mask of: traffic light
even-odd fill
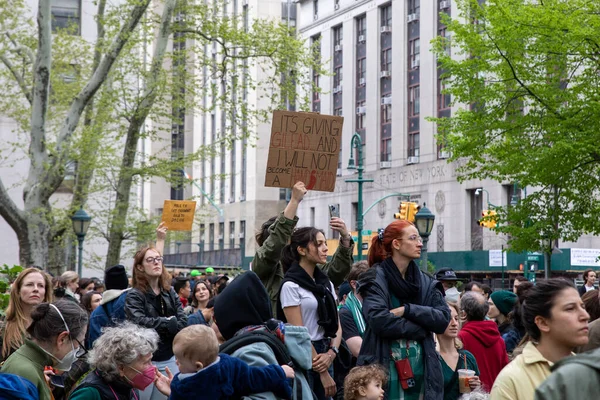
[[[497,212],[493,210],[483,210],[482,213],[482,217],[478,222],[479,225],[487,228],[492,229],[496,228],[497,224],[497,218],[498,220]]]
[[[399,212],[394,214],[394,219],[406,220],[410,222],[414,222],[416,213],[419,211],[420,207],[417,203],[411,202],[401,202],[399,206]]]
[[[415,219],[415,216],[420,209],[420,206],[417,204],[419,203],[411,202],[409,204],[409,208],[408,219],[409,221],[414,223]]]
[[[409,203],[407,202],[401,202],[399,206],[399,212],[394,214],[394,219],[406,220],[408,216],[409,208]]]

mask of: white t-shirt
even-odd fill
[[[324,338],[324,328],[318,325],[318,303],[314,295],[310,291],[306,290],[295,283],[288,281],[283,284],[280,294],[282,308],[297,306],[300,306],[301,313],[303,324],[308,330],[312,341],[320,340]],[[333,295],[335,300],[338,300],[333,287],[330,281],[330,291]]]
[[[593,290],[595,290],[595,286],[588,287],[590,286],[585,285],[586,292]]]

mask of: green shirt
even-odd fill
[[[389,388],[388,398],[392,400],[416,400],[420,399],[423,393],[424,385],[424,374],[425,370],[423,349],[421,343],[415,340],[399,339],[392,342],[391,347],[391,351],[392,355],[389,368],[390,374]],[[415,386],[404,390],[398,377],[398,372],[395,364],[395,360],[408,358],[413,374]],[[392,308],[397,308],[403,305],[398,298],[391,294],[391,300]]]
[[[37,344],[30,340],[26,339],[24,344],[6,360],[2,367],[1,372],[14,374],[22,377],[28,380],[34,384],[38,391],[40,400],[50,400],[53,398],[51,392],[44,375],[44,367],[55,365],[50,355],[43,351]]]
[[[461,395],[459,391],[458,369],[469,369],[475,371],[476,377],[480,374],[477,363],[473,355],[468,351],[462,349],[458,350],[459,354],[459,360],[455,370],[448,366],[442,357],[438,355],[441,364],[444,382],[444,400],[457,400]]]
[[[269,235],[261,247],[257,250],[254,258],[252,262],[252,271],[255,272],[265,287],[270,297],[273,315],[276,319],[277,311],[277,299],[284,276],[283,269],[280,262],[281,254],[282,249],[287,245],[290,239],[298,220],[297,216],[292,220],[287,218],[281,213],[269,229]],[[332,257],[331,261],[320,267],[323,272],[327,275],[336,288],[344,281],[350,270],[353,259],[352,255],[353,249],[353,243],[351,239],[349,248],[340,244]]]

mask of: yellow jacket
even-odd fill
[[[524,348],[522,354],[518,356],[501,371],[494,383],[491,392],[491,400],[533,400],[536,388],[550,375],[553,363],[544,358],[532,342],[528,342]]]

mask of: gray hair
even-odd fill
[[[465,313],[468,321],[483,321],[485,318],[489,310],[489,306],[484,296],[476,292],[470,291],[464,294],[460,300],[461,308]]]
[[[91,367],[99,370],[106,381],[110,382],[120,379],[119,366],[131,364],[141,356],[145,356],[154,353],[158,346],[159,336],[155,330],[144,328],[130,322],[125,322],[115,327],[110,327],[103,330],[103,333],[94,343],[93,349],[89,352],[88,361]]]

